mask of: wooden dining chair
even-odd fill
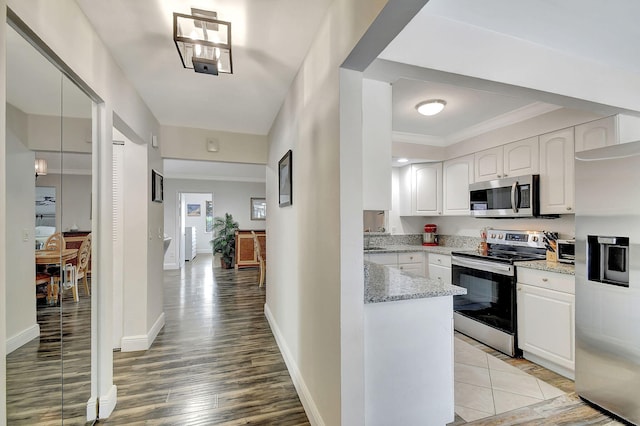
[[[256,234],[254,231],[250,231],[253,237],[254,245],[254,251],[259,264],[260,277],[259,278],[259,287],[262,287],[264,284],[266,272],[266,261],[261,249],[260,243]]]
[[[90,289],[88,284],[89,266],[91,255],[92,238],[92,234],[90,232],[85,238],[82,243],[79,249],[78,254],[76,269],[76,293],[77,291],[77,281],[83,280],[84,289],[87,296],[90,296]]]
[[[51,275],[43,272],[36,272],[35,280],[36,294],[36,299],[47,298],[47,302],[51,301],[52,294],[51,281]],[[46,293],[40,290],[39,287],[46,285]]]
[[[66,247],[64,238],[61,232],[56,232],[48,237],[44,245],[43,250],[56,250],[60,251],[62,249]]]

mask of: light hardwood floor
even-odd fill
[[[108,425],[138,424],[153,425],[309,425],[308,421],[264,315],[265,288],[258,288],[258,269],[234,270],[213,269],[211,256],[200,254],[181,271],[164,271],[164,310],[167,323],[148,351],[129,353],[114,353],[114,381],[118,387],[118,401],[116,409],[110,418],[98,423]]]

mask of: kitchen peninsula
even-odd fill
[[[466,293],[465,289],[396,268],[365,261],[364,266],[365,289],[364,326],[365,361],[365,413],[367,425],[414,424],[443,425],[454,420],[453,335],[453,296]]]

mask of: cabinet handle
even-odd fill
[[[437,262],[441,263],[442,259],[438,259],[440,258],[436,259],[437,261]]]
[[[413,260],[413,256],[410,256],[410,260]]]
[[[439,215],[441,215],[443,213],[439,211],[438,214]]]
[[[546,278],[542,278],[543,283],[544,282],[547,282],[549,280]]]
[[[499,175],[496,175],[497,178],[501,178],[503,176]]]
[[[517,290],[518,291],[522,291],[522,287],[518,287]]]
[[[507,174],[503,174],[503,177],[507,177],[508,175]]]
[[[567,211],[571,211],[572,209],[572,207],[571,206],[567,206],[566,209]]]

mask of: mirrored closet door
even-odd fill
[[[7,274],[5,301],[6,305],[7,351],[6,362],[7,424],[85,424],[87,417],[87,403],[91,397],[91,327],[92,311],[91,270],[95,262],[90,255],[97,236],[92,231],[92,100],[11,26],[7,24],[7,120],[6,141],[7,198],[4,202],[7,218],[6,254]]]

